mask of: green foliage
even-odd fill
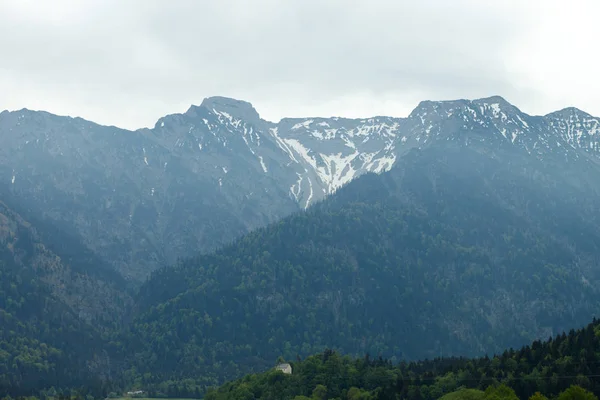
[[[577,385],[573,385],[564,391],[558,396],[558,400],[598,400],[598,397],[588,391]]]
[[[315,400],[326,400],[327,398],[327,387],[321,384],[319,384],[313,389],[311,398]]]
[[[574,187],[558,184],[547,171],[516,174],[520,164],[516,160],[511,168],[476,151],[446,149],[439,153],[430,150],[405,157],[404,162],[383,176],[367,175],[355,181],[315,207],[246,236],[217,252],[182,261],[178,266],[158,271],[141,289],[137,304],[139,312],[124,343],[135,352],[137,374],[151,373],[153,379],[143,379],[144,385],[168,379],[193,379],[203,387],[269,368],[278,355],[290,360],[332,348],[348,355],[378,354],[395,361],[458,355],[472,356],[503,351],[587,322],[600,307],[600,293],[595,287],[600,281],[600,271],[596,266],[595,255],[600,253],[600,225],[596,205]],[[511,361],[504,367],[509,375],[520,368],[519,364]],[[455,388],[440,385],[441,395]],[[376,378],[383,381],[394,378],[385,375]]]
[[[109,281],[97,281],[102,273],[99,265],[86,263],[87,254],[62,236],[62,243],[71,250],[63,259],[50,250],[42,240],[36,229],[4,203],[0,202],[0,394],[9,394],[13,397],[35,395],[50,397],[71,395],[71,388],[78,388],[75,393],[83,397],[92,393],[99,397],[110,383],[102,381],[101,376],[110,371],[106,360],[112,352],[105,333],[118,326],[113,319],[106,319],[99,313],[95,315],[88,302],[95,302],[89,297],[100,294],[93,286],[101,283],[105,288],[110,285]],[[64,389],[64,393],[52,387],[58,384]],[[61,242],[61,238],[56,235],[54,242]],[[85,269],[93,270],[97,270],[86,275]]]
[[[548,398],[539,392],[535,392],[531,397],[530,395],[529,400],[548,400]]]
[[[107,272],[85,273],[96,265],[87,252],[74,245],[60,247],[61,235],[51,235],[59,249],[76,248],[63,260],[48,249],[34,230],[4,209],[0,219],[0,279],[0,388],[14,396],[40,393],[40,397],[69,396],[76,387],[83,396],[122,392],[127,387],[143,388],[150,397],[201,397],[207,388],[238,378],[206,393],[206,399],[391,399],[430,400],[448,398],[528,398],[538,391],[554,398],[574,383],[596,394],[600,390],[592,369],[600,363],[600,329],[598,324],[517,350],[506,350],[588,321],[600,307],[600,273],[595,260],[600,251],[600,224],[595,197],[582,185],[572,185],[515,158],[509,167],[475,150],[444,148],[444,152],[414,152],[388,174],[364,176],[309,210],[248,235],[218,251],[182,261],[174,267],[160,270],[142,287],[130,314],[131,324],[121,331],[119,316],[128,308],[124,296],[104,303],[106,307],[87,307],[87,290],[96,302],[111,281]],[[292,375],[271,369],[278,358],[292,361]],[[456,355],[478,356],[497,353],[493,358],[452,358]],[[575,388],[565,396],[582,396]]]
[[[446,394],[439,399],[442,400],[483,400],[486,395],[483,391],[476,389],[471,389],[463,388],[456,391]]]
[[[285,375],[272,370],[259,374],[249,375],[211,390],[205,399],[220,400],[232,399],[232,393],[242,393],[250,398],[263,399],[295,399],[300,398],[359,399],[454,400],[476,400],[523,399],[544,400],[548,396],[562,400],[574,399],[597,400],[594,394],[600,392],[600,382],[594,367],[600,363],[600,339],[596,334],[600,321],[595,321],[584,328],[560,335],[545,342],[535,341],[530,345],[517,350],[508,350],[492,358],[441,358],[416,362],[402,362],[395,365],[388,360],[342,356],[330,350],[293,363],[293,375]],[[585,376],[586,390],[576,385]]]
[[[504,384],[494,386],[490,386],[485,390],[484,395],[484,400],[519,400],[513,389]]]
[[[360,389],[356,387],[351,387],[348,391],[346,397],[349,400],[367,400],[372,398],[372,396],[366,391],[362,389]]]

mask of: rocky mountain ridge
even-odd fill
[[[600,120],[572,107],[544,116],[529,116],[500,97],[495,96],[488,99],[421,102],[407,118],[377,117],[361,119],[331,118],[285,118],[276,123],[263,120],[250,103],[221,97],[211,97],[181,114],[172,114],[159,119],[153,128],[134,131],[98,125],[80,118],[60,117],[48,113],[25,110],[0,113],[0,184],[45,218],[77,233],[91,249],[109,261],[127,277],[137,281],[157,267],[175,261],[177,257],[213,249],[244,233],[294,212],[308,207],[364,173],[388,171],[409,149],[424,147],[443,140],[475,145],[492,141],[500,149],[516,149],[540,158],[557,156],[562,160],[583,157],[594,163],[600,159]]]

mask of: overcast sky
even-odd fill
[[[276,121],[285,116],[335,116],[358,117],[377,115],[405,116],[423,99],[439,100],[500,95],[529,114],[543,114],[572,105],[600,117],[600,1],[596,0],[472,0],[168,0],[0,0],[0,109],[40,109],[63,115],[80,116],[100,123],[132,128],[151,126],[164,114],[183,112],[192,104],[199,104],[205,96],[222,95],[250,101],[265,119]]]

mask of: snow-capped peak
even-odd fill
[[[548,114],[544,117],[552,129],[566,142],[572,147],[584,149],[585,151],[594,153],[600,156],[600,119],[578,109],[571,107]]]
[[[306,207],[366,172],[378,173],[391,169],[397,158],[414,147],[422,148],[431,144],[449,141],[462,145],[483,144],[505,148],[512,147],[541,158],[550,152],[571,157],[574,148],[582,148],[600,155],[600,120],[572,107],[543,117],[527,115],[499,95],[474,100],[422,101],[407,118],[379,117],[352,119],[335,117],[285,118],[277,123],[262,120],[252,105],[248,102],[222,97],[208,97],[198,106],[193,106],[184,114],[169,116],[160,119],[154,131],[174,148],[188,149],[197,158],[199,165],[205,165],[209,157],[233,157],[224,164],[234,165],[241,159],[248,163],[246,168],[265,177],[278,176],[291,198]],[[234,172],[227,174],[227,180],[234,179]]]
[[[255,122],[260,121],[260,116],[251,103],[244,101],[223,97],[215,96],[206,98],[203,100],[200,106],[206,109],[231,116],[231,117],[243,120],[247,122]]]

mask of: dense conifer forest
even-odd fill
[[[560,182],[539,164],[518,174],[503,163],[473,149],[447,147],[409,154],[388,174],[363,176],[313,208],[254,232],[216,252],[182,261],[178,266],[157,271],[141,289],[136,301],[137,313],[123,343],[136,354],[135,374],[143,385],[170,379],[202,379],[201,385],[209,385],[268,368],[279,355],[289,359],[321,352],[328,348],[357,357],[367,353],[397,361],[441,357],[492,354],[561,332],[591,320],[600,308],[600,272],[596,267],[596,254],[600,254],[600,217],[587,189]]]
[[[366,174],[310,209],[253,232],[212,253],[198,255],[158,270],[136,291],[76,239],[15,204],[3,204],[0,215],[0,319],[0,388],[11,396],[79,395],[101,398],[137,388],[158,397],[201,397],[209,387],[271,369],[279,356],[292,361],[295,374],[281,378],[271,373],[246,377],[255,397],[270,396],[267,377],[289,383],[289,396],[344,398],[348,393],[383,398],[391,391],[403,398],[433,399],[464,387],[484,391],[499,382],[510,386],[521,399],[538,391],[552,398],[574,384],[598,393],[593,372],[598,350],[596,326],[543,343],[535,342],[591,321],[600,307],[600,273],[596,267],[600,244],[596,187],[558,175],[551,160],[540,163],[513,156],[511,166],[475,147],[433,147],[407,154],[390,172],[380,175]],[[310,363],[335,363],[328,373],[350,380],[337,383],[311,377]],[[237,380],[206,396],[225,396],[241,387]],[[390,381],[369,381],[371,375],[384,374]],[[533,342],[529,349],[506,351]],[[501,354],[489,360],[484,355]]]
[[[473,358],[441,358],[424,361],[393,363],[388,360],[366,356],[359,358],[353,358],[328,350],[301,360],[290,361],[293,373],[289,376],[275,369],[259,374],[249,375],[211,391],[206,395],[205,400],[254,399],[405,399],[409,400],[504,399],[596,399],[600,391],[600,323],[596,320],[584,328],[570,331],[544,341],[536,341],[529,345],[516,350],[509,349],[493,357]]]

